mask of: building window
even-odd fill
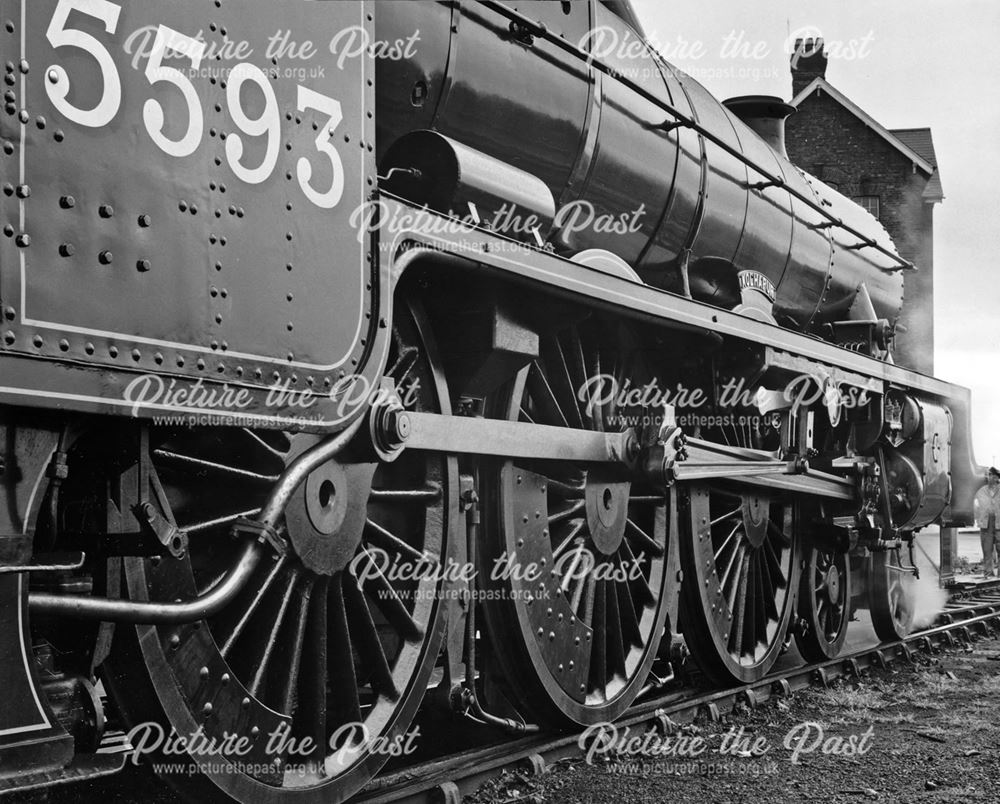
[[[877,195],[863,195],[855,198],[854,200],[867,211],[877,219],[880,217],[880,197]]]

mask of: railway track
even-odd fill
[[[915,632],[904,639],[849,651],[834,660],[805,664],[774,672],[758,682],[708,692],[688,687],[641,699],[617,725],[641,732],[652,728],[665,735],[703,715],[716,722],[740,703],[754,707],[774,697],[785,697],[813,685],[826,686],[840,678],[860,677],[866,669],[883,668],[899,662],[912,663],[917,656],[969,644],[1000,626],[1000,583],[956,592],[933,626]],[[558,760],[579,756],[583,753],[579,745],[580,731],[557,735],[545,734],[523,737],[500,745],[492,744],[409,766],[375,778],[355,800],[368,804],[457,804],[488,780],[514,768],[539,773]]]

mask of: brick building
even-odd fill
[[[792,161],[869,210],[886,227],[900,254],[914,263],[919,271],[906,274],[904,307],[896,339],[895,360],[900,364],[929,374],[933,372],[934,325],[933,320],[933,215],[935,205],[944,199],[930,128],[888,130],[826,80],[827,59],[822,40],[798,40],[791,61],[793,97],[790,103],[798,109],[786,122],[786,147]]]

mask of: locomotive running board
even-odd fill
[[[513,459],[554,460],[578,463],[615,463],[634,469],[639,455],[639,444],[633,432],[607,433],[526,423],[415,412],[409,412],[410,432],[406,442],[406,449]],[[856,498],[856,485],[846,478],[813,470],[800,463],[781,460],[766,452],[724,446],[697,439],[688,439],[689,459],[673,465],[674,479],[683,482],[713,479],[770,490],[848,500]]]

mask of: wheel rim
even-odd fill
[[[272,772],[206,772],[203,776],[237,800],[343,801],[360,789],[389,758],[377,743],[404,735],[427,687],[443,637],[439,565],[444,562],[447,513],[455,490],[454,461],[429,453],[405,453],[392,464],[328,463],[316,471],[292,496],[282,529],[292,547],[285,556],[267,559],[235,602],[213,620],[179,627],[137,627],[142,659],[155,695],[137,703],[138,685],[131,687],[128,676],[142,674],[134,663],[112,661],[112,685],[127,711],[150,720],[164,720],[182,736],[201,726],[206,736],[246,732],[256,740],[250,753],[238,761],[264,766],[276,759],[257,738],[285,728],[297,741],[309,736],[319,749],[280,756]],[[191,595],[208,587],[226,568],[237,544],[224,537],[233,517],[232,500],[241,500],[241,514],[251,516],[288,460],[316,441],[313,437],[243,431],[213,432],[175,436],[154,450],[154,465],[177,525],[190,531],[189,553],[181,560],[126,560],[126,575],[132,597],[158,599]],[[400,384],[411,384],[417,409],[447,411],[448,399],[414,309],[401,315],[394,327],[388,374]],[[398,580],[384,568],[383,555],[391,562],[420,562],[419,579]],[[222,463],[219,454],[240,457],[232,472],[191,461]],[[201,779],[180,781],[180,786],[204,785]]]
[[[851,598],[850,573],[846,554],[837,551],[814,548],[803,572],[799,594],[799,617],[806,622],[806,628],[796,633],[796,640],[799,650],[803,657],[811,661],[836,658],[845,643],[850,613],[849,602]]]
[[[684,575],[685,605],[682,611],[682,627],[689,650],[705,674],[716,683],[757,681],[767,673],[782,650],[801,568],[795,553],[793,507],[765,495],[741,494],[709,486],[696,486],[688,492],[687,532],[682,535],[681,554]]]
[[[911,631],[914,614],[912,577],[909,573],[893,568],[901,566],[901,550],[898,548],[890,550],[872,552],[869,565],[870,612],[873,626],[877,636],[884,641],[892,641],[905,637]]]
[[[501,589],[500,600],[486,601],[487,622],[494,644],[501,646],[497,657],[512,688],[531,717],[558,726],[570,721],[583,724],[615,719],[640,693],[658,649],[666,612],[662,591],[667,540],[667,516],[665,494],[630,482],[628,477],[608,468],[589,469],[552,462],[505,461],[489,483],[495,490],[495,527],[488,535],[481,576],[489,578],[498,559],[516,555],[518,566],[540,568],[539,578],[507,576],[493,583]],[[621,350],[601,345],[575,327],[541,340],[540,355],[498,398],[496,413],[504,418],[589,430],[611,430],[619,413],[614,402],[589,410],[574,396],[586,378],[601,375],[603,365],[616,377],[624,376],[623,367],[609,358]]]

